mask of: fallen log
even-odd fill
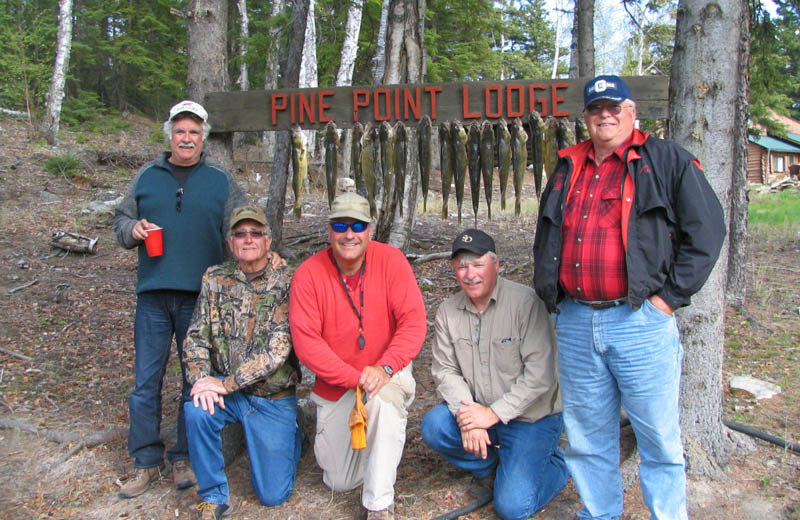
[[[85,253],[92,254],[96,253],[98,238],[91,238],[70,232],[63,232],[59,231],[53,233],[51,240],[51,245],[64,250],[79,253]]]
[[[0,418],[0,429],[16,429],[26,431],[37,435],[50,441],[62,444],[67,443],[80,443],[89,448],[112,441],[125,435],[129,432],[127,427],[116,427],[110,430],[104,430],[87,433],[69,432],[58,430],[42,429],[24,421],[14,419]]]
[[[406,256],[410,263],[421,263],[433,260],[445,259],[449,259],[451,255],[451,252],[440,252],[439,253],[419,254],[408,253]]]

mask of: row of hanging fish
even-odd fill
[[[461,225],[465,182],[469,179],[473,215],[476,223],[481,199],[480,186],[482,181],[488,216],[490,220],[494,171],[497,167],[501,200],[501,210],[505,210],[509,176],[513,182],[516,215],[520,215],[524,175],[530,165],[532,169],[536,197],[542,192],[544,174],[551,176],[558,160],[557,151],[589,138],[585,123],[579,117],[574,125],[566,118],[542,117],[538,112],[531,112],[525,119],[516,118],[511,122],[472,121],[466,129],[460,120],[444,121],[439,124],[438,133],[442,196],[442,218],[447,219],[451,187],[455,192],[458,220]],[[402,216],[407,167],[408,129],[401,120],[392,125],[385,121],[378,125],[357,123],[353,124],[350,157],[356,191],[369,200],[372,218],[378,218],[383,212],[391,220],[397,208]],[[427,202],[433,158],[433,123],[426,114],[417,125],[417,141],[420,178],[423,197],[423,211],[427,211]],[[293,188],[295,197],[294,214],[300,218],[302,192],[308,172],[308,154],[303,132],[296,126],[292,131]],[[325,176],[329,207],[336,195],[338,170],[336,156],[340,142],[335,123],[329,122],[325,129]]]

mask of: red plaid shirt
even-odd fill
[[[625,168],[622,154],[631,142],[630,137],[598,166],[594,163],[594,148],[590,148],[583,170],[573,177],[564,212],[564,223],[562,233],[562,261],[560,269],[560,283],[568,295],[577,300],[600,301],[613,300],[627,296],[627,273],[621,227],[622,205],[622,185]]]

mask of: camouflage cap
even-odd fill
[[[331,211],[328,218],[332,220],[339,218],[352,218],[367,223],[371,222],[370,211],[370,206],[368,200],[354,192],[346,192],[336,197],[333,202],[331,207]]]
[[[258,207],[251,205],[244,205],[236,208],[231,212],[229,229],[233,230],[238,223],[244,220],[252,220],[268,227],[266,217],[263,211]]]

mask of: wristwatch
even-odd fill
[[[394,372],[392,368],[388,365],[383,365],[382,367],[385,372],[391,377],[393,376]]]

